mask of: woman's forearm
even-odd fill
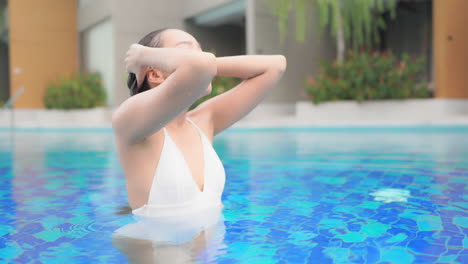
[[[270,70],[278,70],[283,71],[286,67],[286,58],[282,55],[242,55],[236,56],[220,57],[216,58],[217,70],[217,75],[222,76],[227,76],[236,77],[244,79],[248,79],[257,76],[266,72]]]
[[[212,53],[195,51],[186,49],[174,48],[158,48],[144,47],[140,55],[140,66],[145,67],[152,67],[162,71],[170,73],[174,72],[177,68],[187,62],[202,61],[214,56]]]
[[[216,59],[214,55],[209,53],[189,51],[181,49],[149,48],[141,49],[140,46],[133,45],[129,50],[126,60],[127,68],[135,73],[140,67],[153,67],[163,71],[172,73],[155,89],[150,89],[144,93],[137,94],[125,101],[113,115],[112,122],[115,133],[121,138],[132,144],[139,142],[151,135],[162,128],[175,118],[188,109],[192,103],[203,95],[216,73]],[[149,109],[158,109],[148,114]]]

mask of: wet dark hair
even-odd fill
[[[138,44],[149,47],[153,47],[157,48],[162,46],[162,41],[161,37],[162,33],[168,29],[169,28],[163,28],[151,32],[149,33],[141,39],[138,43]],[[132,96],[142,92],[149,90],[151,88],[147,80],[147,79],[146,75],[141,85],[138,87],[136,75],[133,73],[129,73],[127,81],[127,85],[130,90],[131,97]]]

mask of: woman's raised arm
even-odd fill
[[[142,78],[142,70],[146,67],[151,67],[169,73],[169,77],[156,88],[134,95],[121,104],[112,117],[112,125],[116,136],[120,139],[126,141],[130,144],[139,142],[162,128],[188,108],[196,100],[201,96],[208,87],[212,79],[217,74],[216,57],[210,53],[178,48],[151,48],[136,44],[133,44],[127,53],[126,61],[127,71],[135,73],[139,82]]]
[[[237,77],[244,79],[240,84],[228,91],[204,102],[193,111],[199,113],[208,114],[213,125],[213,136],[219,133],[233,124],[246,115],[255,108],[274,86],[282,76],[286,68],[286,58],[282,55],[243,55],[239,56],[222,57],[216,58],[217,68],[217,75]]]

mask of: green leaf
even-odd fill
[[[305,41],[306,31],[306,17],[307,11],[306,4],[306,0],[295,0],[296,21],[296,40],[299,42],[303,42]]]

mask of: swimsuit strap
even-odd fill
[[[185,118],[197,129],[197,130],[200,134],[204,136],[204,134],[202,130],[188,117]],[[169,135],[168,134],[168,133],[165,127],[163,129],[165,136]]]
[[[188,117],[185,118],[197,129],[200,134],[203,134],[201,129]]]

